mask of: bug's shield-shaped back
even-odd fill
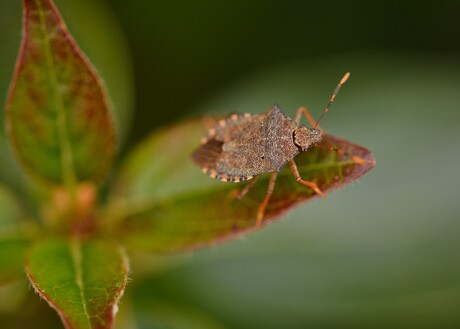
[[[233,115],[218,122],[209,132],[203,143],[194,153],[192,157],[196,163],[202,167],[204,172],[218,178],[225,177],[227,181],[234,181],[228,177],[245,177],[258,175],[262,173],[281,170],[287,162],[296,156],[299,152],[298,148],[293,141],[293,131],[297,128],[297,124],[285,115],[279,107],[275,105],[266,113],[255,115]]]

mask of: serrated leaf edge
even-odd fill
[[[38,284],[29,269],[29,256],[27,253],[26,258],[25,272],[35,292],[42,298],[57,312],[63,323],[66,329],[77,329],[72,326],[69,319],[66,315],[52,299],[46,293]],[[76,283],[80,290],[81,295],[86,317],[88,321],[88,328],[93,329],[90,322],[88,313],[87,312],[86,301],[84,297],[82,278],[82,273],[76,267],[81,261],[81,243],[76,239],[69,242],[71,246],[70,251],[71,251],[72,259],[76,272]],[[126,274],[125,279],[117,296],[115,296],[113,304],[111,305],[112,309],[112,317],[109,323],[112,324],[117,309],[117,305],[123,294],[128,281],[129,265],[129,261],[124,249],[119,247],[118,250],[122,259],[123,270],[124,270]]]
[[[58,9],[52,0],[44,0],[49,2],[51,9],[55,15],[60,26],[64,32],[70,45],[74,52],[75,56],[78,56],[91,74],[100,88],[104,104],[107,109],[109,119],[111,122],[112,139],[114,143],[114,147],[111,155],[109,161],[112,161],[117,150],[116,126],[114,122],[112,111],[113,107],[109,98],[107,89],[103,81],[98,74],[96,69],[91,62],[79,47],[77,43],[68,29]],[[25,47],[27,38],[26,37],[28,29],[27,12],[27,2],[34,1],[40,8],[40,0],[23,0],[23,4],[24,10],[22,22],[22,32],[23,34],[18,55],[16,62],[12,81],[9,88],[6,104],[6,115],[7,113],[6,126],[7,134],[17,157],[22,158],[21,154],[15,150],[16,146],[10,114],[10,106],[19,76],[20,70],[23,63]],[[62,153],[66,153],[61,157],[64,183],[70,191],[74,190],[77,180],[74,167],[72,151],[70,147],[69,140],[66,127],[62,123],[58,126],[63,126],[59,130],[64,129],[63,134],[65,137],[65,146]],[[50,183],[34,171],[26,161],[20,161],[28,173],[43,182]],[[62,110],[63,116],[59,121],[66,121],[65,110]],[[39,18],[43,19],[43,13],[41,10]],[[45,38],[48,39],[48,34],[44,32]],[[53,59],[48,52],[47,57]],[[46,29],[46,28],[43,23],[41,28]],[[59,138],[61,143],[63,138]],[[47,43],[48,48],[50,43]]]

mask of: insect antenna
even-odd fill
[[[338,85],[336,87],[327,105],[319,119],[318,119],[314,128],[317,128],[324,117],[329,110],[332,104],[342,85],[346,82],[350,75],[350,74],[351,73],[347,72],[340,81]]]

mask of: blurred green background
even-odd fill
[[[214,248],[176,257],[165,258],[143,255],[133,259],[132,281],[120,306],[117,328],[460,328],[460,205],[458,192],[460,184],[460,60],[459,24],[460,2],[456,1],[294,1],[226,1],[56,0],[72,33],[106,80],[115,106],[121,139],[121,154],[156,128],[199,113],[261,112],[276,102],[292,116],[299,105],[307,105],[315,117],[319,116],[337,82],[345,72],[351,71],[351,76],[322,125],[326,131],[366,146],[373,151],[377,159],[377,167],[363,178],[328,197],[293,211],[281,221],[259,232]],[[1,0],[0,7],[0,100],[3,104],[13,69],[20,38],[21,9],[19,0]],[[40,315],[46,318],[42,328],[57,326],[57,317],[43,303],[17,299],[13,302],[0,302],[0,322],[2,328],[24,328]],[[0,180],[20,190],[20,176],[2,135],[0,139]],[[13,304],[30,310],[19,318],[12,313]]]

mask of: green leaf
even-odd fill
[[[27,256],[26,265],[27,274],[36,291],[57,311],[66,327],[74,329],[87,328],[111,328],[116,310],[116,305],[123,292],[127,282],[128,266],[126,256],[119,248],[109,243],[100,241],[58,240],[46,240],[33,246]]]
[[[117,234],[122,235],[132,248],[163,252],[168,252],[194,248],[219,242],[255,229],[257,212],[266,194],[269,174],[262,175],[257,183],[243,199],[239,200],[235,197],[246,183],[227,183],[214,180],[201,173],[201,169],[191,162],[190,154],[198,147],[200,139],[205,132],[206,121],[195,120],[176,125],[156,133],[129,156],[116,183],[109,208],[109,220]],[[314,147],[306,152],[302,152],[295,160],[303,179],[316,182],[323,192],[329,192],[354,180],[368,171],[374,166],[374,159],[371,153],[362,147],[330,135],[325,135],[321,147]],[[265,212],[264,224],[271,222],[296,206],[319,197],[312,190],[297,183],[288,165],[278,176],[274,192]],[[346,153],[341,155],[337,152],[329,150],[331,146],[342,150]]]
[[[76,181],[97,180],[106,175],[111,165],[115,150],[115,133],[105,89],[95,70],[80,50],[69,33],[59,13],[51,0],[24,0],[23,36],[21,48],[7,103],[7,120],[10,138],[14,149],[23,166],[31,173],[45,181],[73,186]]]

